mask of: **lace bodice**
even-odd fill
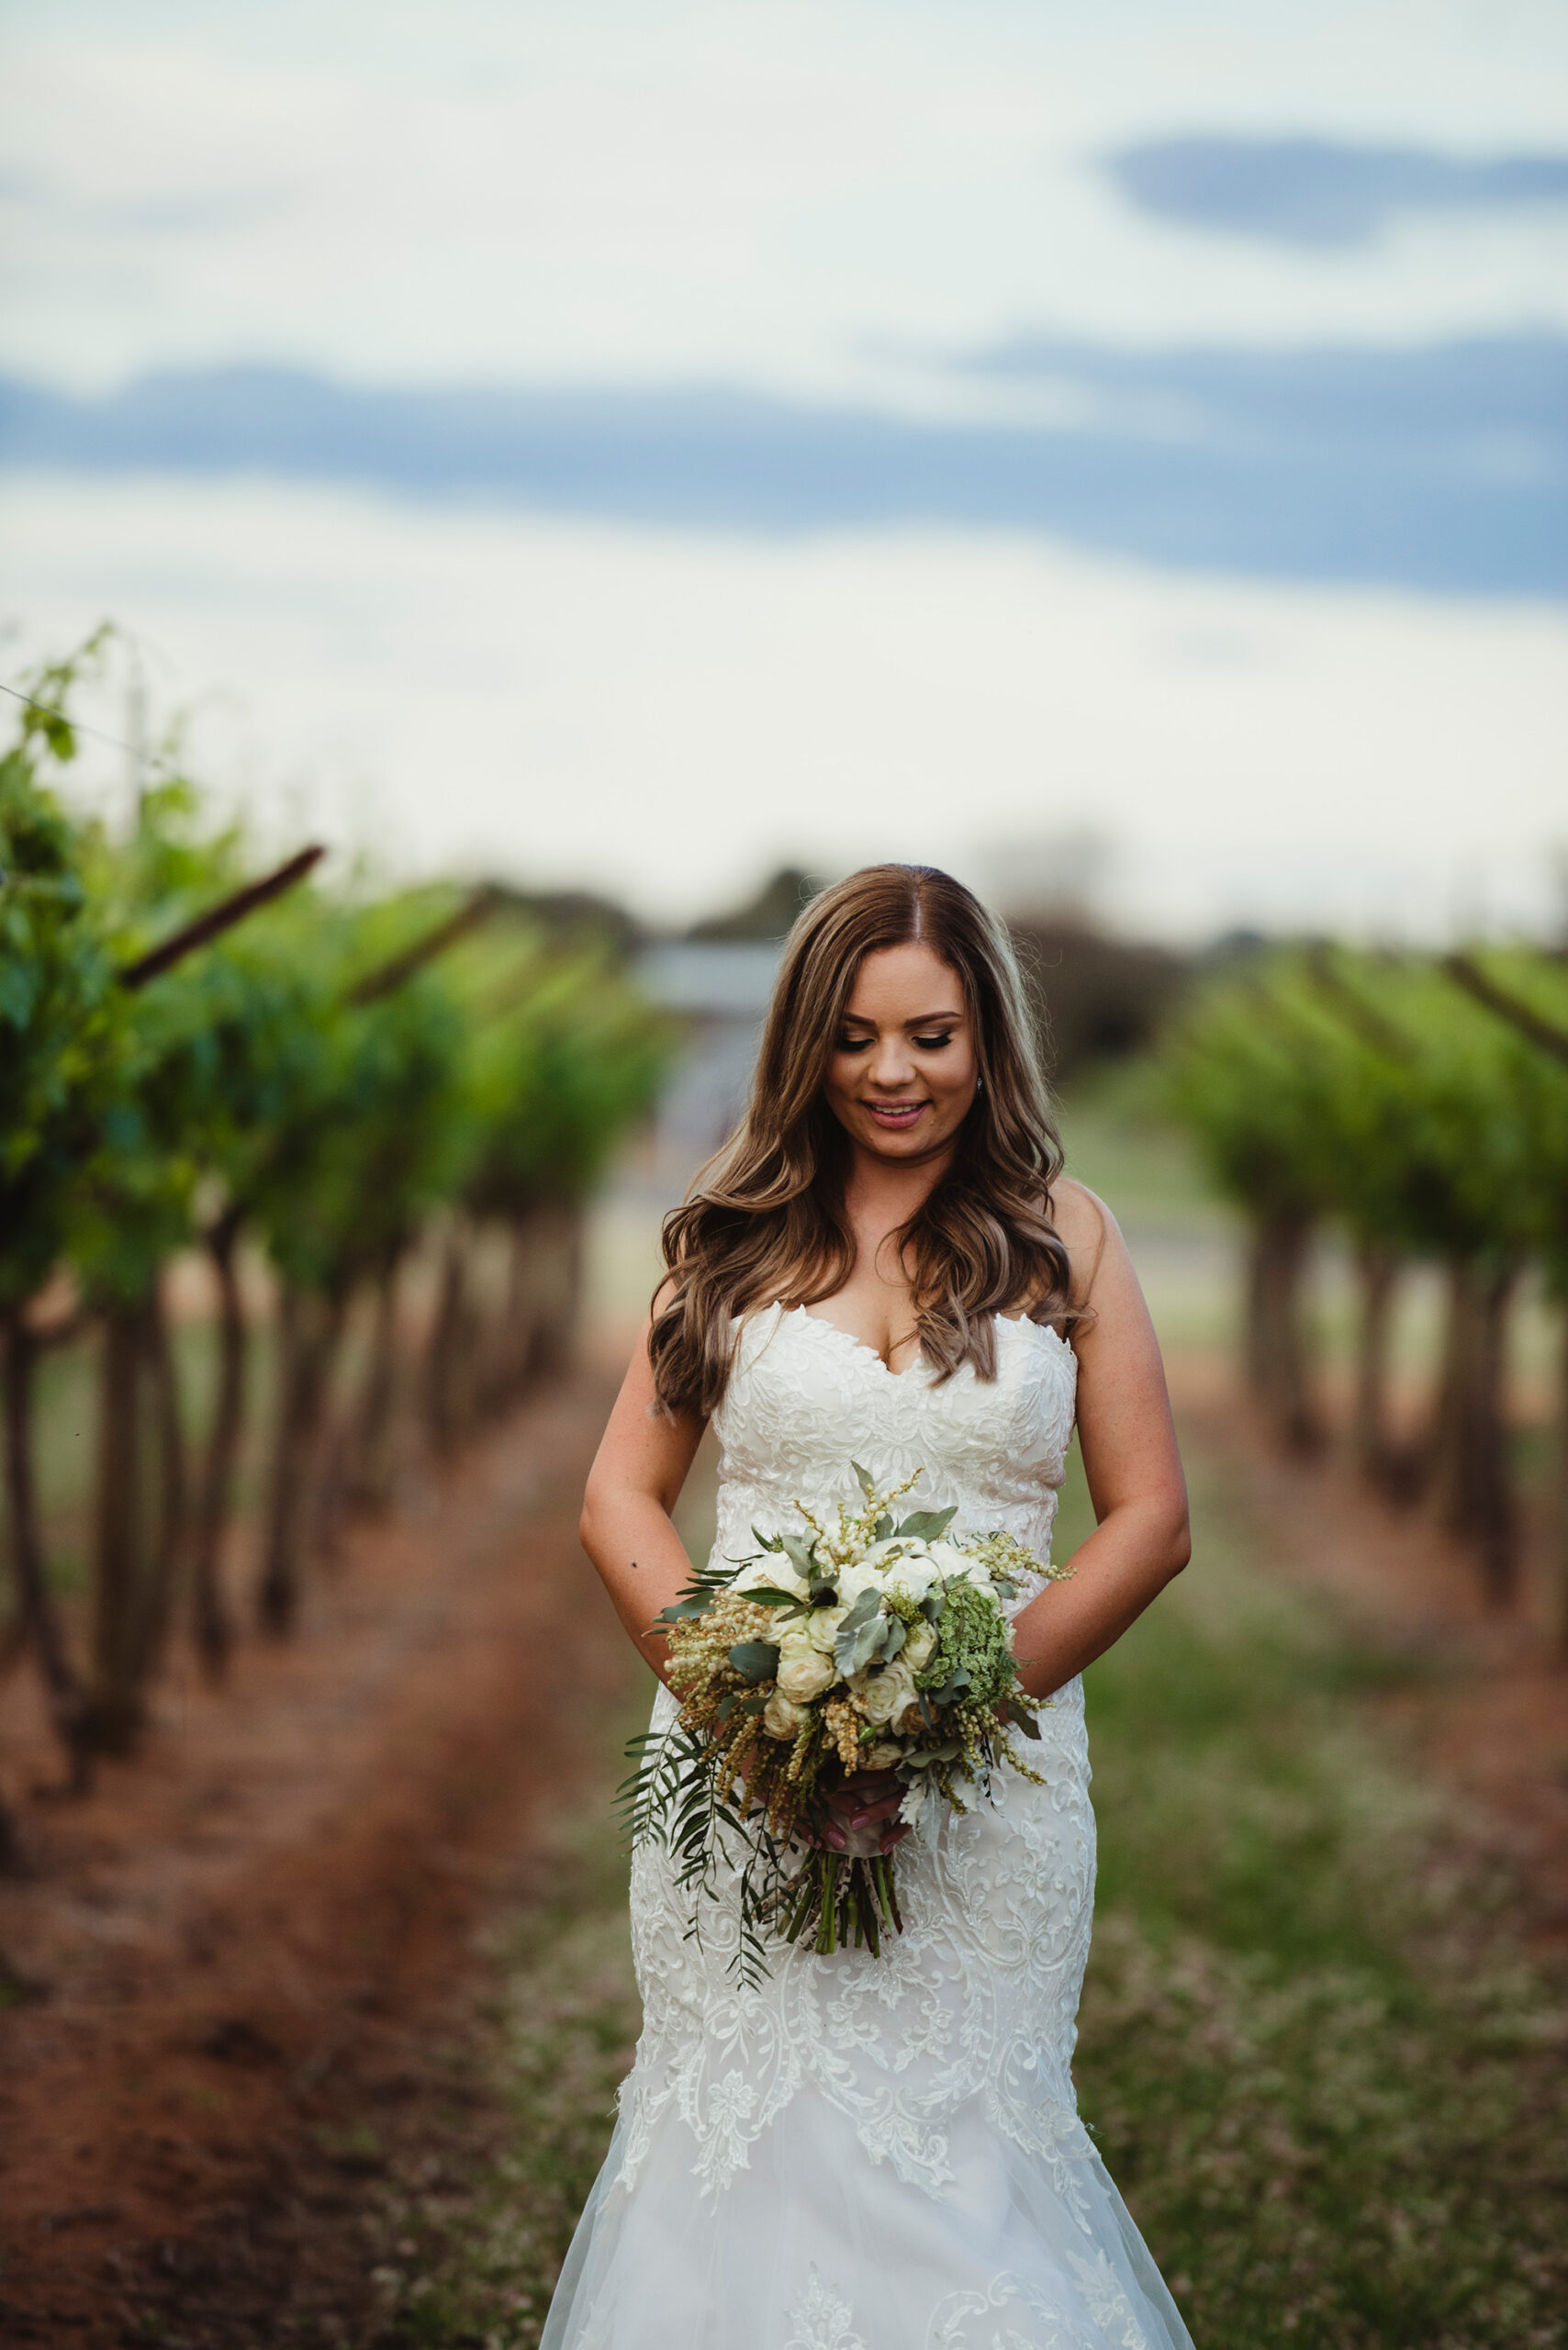
[[[720,2194],[750,2162],[750,2151],[807,2082],[852,2121],[866,2154],[935,2197],[955,2190],[954,2125],[979,2099],[991,2125],[1050,2168],[1067,2208],[1081,2209],[1075,2180],[1089,2146],[1076,2113],[1069,2067],[1092,1908],[1094,1845],[1080,1684],[1074,1680],[1041,1718],[1041,1788],[1002,1773],[998,1799],[902,1846],[897,1867],[906,1929],[876,1961],[867,1953],[778,1950],[770,1979],[750,1991],[729,1971],[737,1925],[722,1905],[702,1904],[700,1942],[663,1850],[644,1844],[633,1862],[631,1917],[645,2024],[635,2067],[623,2090],[621,2181],[633,2182],[657,2123],[673,2110],[687,2125],[692,2166],[705,2194]],[[832,1323],[774,1305],[738,1329],[736,1362],[715,1426],[722,1449],[716,1555],[735,1559],[754,1549],[750,1528],[788,1529],[797,1495],[815,1507],[859,1498],[849,1462],[858,1460],[880,1483],[924,1471],[912,1499],[923,1508],[957,1505],[958,1534],[1004,1529],[1046,1558],[1073,1422],[1076,1362],[1070,1347],[1052,1331],[1026,1322],[999,1321],[997,1378],[984,1382],[968,1366],[943,1384],[920,1362],[900,1374]],[[654,1727],[674,1719],[674,1702],[661,1690]]]
[[[850,1461],[857,1459],[883,1486],[922,1471],[910,1507],[957,1507],[956,1534],[1007,1530],[1044,1561],[1048,1550],[1074,1415],[1076,1357],[1056,1332],[1026,1321],[998,1317],[996,1381],[981,1382],[968,1366],[941,1384],[919,1360],[903,1372],[890,1372],[876,1353],[831,1322],[802,1309],[774,1305],[738,1326],[734,1368],[713,1425],[721,1448],[717,1554],[728,1558],[754,1550],[749,1529],[800,1528],[791,1503],[861,1505]],[[1037,1594],[1037,1585],[1020,1594],[1015,1610]]]

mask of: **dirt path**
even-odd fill
[[[358,1536],[293,1649],[243,1653],[230,1691],[216,1700],[192,1681],[167,1689],[147,1751],[80,1804],[34,1802],[28,1811],[34,1876],[5,1888],[0,1949],[36,1994],[0,2018],[1,2339],[90,2344],[158,2340],[196,2345],[353,2339],[370,2290],[352,2181],[378,2166],[380,2139],[416,2131],[440,2144],[443,2109],[485,2104],[484,2084],[454,2079],[441,2053],[442,2023],[482,1992],[476,1924],[527,1895],[535,1854],[530,1815],[571,1795],[596,1716],[624,1708],[636,1665],[575,1541],[581,1482],[609,1397],[589,1379],[537,1405],[471,1457],[427,1517]]]

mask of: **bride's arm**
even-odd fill
[[[1025,1685],[1035,1695],[1047,1695],[1109,1649],[1187,1562],[1191,1550],[1187,1497],[1158,1344],[1125,1243],[1109,1210],[1081,1186],[1064,1181],[1053,1195],[1053,1218],[1085,1281],[1080,1300],[1092,1308],[1091,1317],[1071,1330],[1078,1364],[1077,1412],[1079,1438],[1098,1528],[1072,1556],[1073,1577],[1043,1592],[1018,1617],[1014,1646]]]
[[[622,1621],[651,1668],[663,1678],[666,1661],[665,1639],[648,1629],[661,1611],[674,1602],[692,1570],[671,1517],[706,1425],[692,1416],[669,1416],[657,1410],[644,1326],[588,1477],[579,1530],[583,1546],[602,1578]]]

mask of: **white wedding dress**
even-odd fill
[[[610,2147],[570,2249],[543,2335],[544,2350],[1192,2350],[1188,2333],[1077,2113],[1070,2067],[1091,1926],[1095,1847],[1081,1686],[1074,1679],[1041,1717],[1040,1788],[1003,1772],[997,1803],[944,1818],[934,1844],[913,1834],[898,1850],[897,1874],[905,1933],[885,1938],[882,1955],[773,1949],[771,1978],[748,1990],[730,1972],[736,1923],[722,1906],[704,1902],[700,1946],[663,1849],[644,1844],[632,1865],[631,1923],[645,2022]],[[750,1530],[795,1527],[791,1502],[859,1504],[852,1458],[885,1484],[924,1470],[913,1503],[958,1508],[957,1534],[1003,1528],[1046,1557],[1074,1416],[1076,1358],[1055,1333],[1027,1322],[999,1321],[997,1380],[982,1382],[968,1368],[938,1385],[919,1362],[900,1375],[831,1322],[775,1305],[742,1326],[735,1368],[714,1424],[722,1446],[717,1556],[736,1559],[755,1550]],[[675,1707],[661,1689],[653,1723],[667,1727]]]

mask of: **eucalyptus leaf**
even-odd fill
[[[874,1499],[876,1492],[875,1483],[869,1472],[857,1462],[852,1460],[850,1465],[867,1501]]]
[[[706,1592],[677,1601],[660,1612],[656,1621],[673,1623],[698,1616],[707,1611],[712,1603],[713,1594]]]
[[[862,1669],[868,1661],[878,1639],[881,1613],[879,1594],[874,1589],[868,1589],[856,1599],[836,1632],[834,1651],[834,1662],[840,1673],[847,1676]]]
[[[883,1622],[879,1610],[856,1626],[848,1618],[840,1628],[834,1646],[834,1662],[846,1678],[865,1668],[877,1651],[882,1637]]]
[[[957,1515],[957,1505],[943,1510],[916,1512],[905,1518],[895,1529],[899,1538],[908,1537],[932,1542],[945,1536]]]
[[[812,1545],[795,1535],[785,1535],[781,1539],[782,1550],[803,1578],[809,1582],[819,1572],[812,1552]]]
[[[896,1615],[885,1617],[879,1642],[881,1658],[884,1662],[890,1662],[906,1643],[907,1628]]]
[[[777,1674],[780,1651],[777,1645],[760,1640],[749,1640],[735,1644],[729,1651],[729,1662],[746,1680],[754,1684],[773,1680]]]

